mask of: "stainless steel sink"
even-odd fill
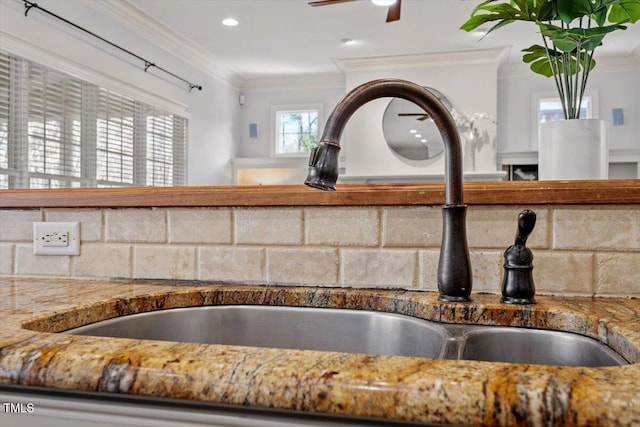
[[[444,324],[391,313],[340,309],[275,306],[231,305],[181,308],[137,314],[106,320],[67,331],[72,334],[169,341],[312,350],[435,358],[442,358],[514,363],[595,367],[625,365],[627,361],[608,347],[596,340],[573,333],[510,327]]]
[[[437,358],[442,354],[447,333],[441,325],[406,316],[380,312],[339,309],[273,306],[231,305],[182,308],[137,314],[107,320],[70,330],[71,334],[170,341],[311,350]]]
[[[471,331],[467,334],[462,351],[461,358],[473,360],[533,364],[578,366],[592,367],[621,365],[627,363],[623,358],[608,347],[593,339],[575,334],[563,332],[532,329],[500,327],[492,327]]]

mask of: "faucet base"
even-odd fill
[[[534,298],[521,298],[505,297],[503,296],[500,301],[503,303],[512,304],[527,305],[532,304],[536,304],[536,302]]]
[[[469,297],[461,296],[454,296],[440,295],[438,298],[439,301],[448,302],[468,302],[473,300]]]

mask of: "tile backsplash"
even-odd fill
[[[280,284],[316,286],[385,287],[435,291],[441,232],[441,206],[404,206],[382,207],[362,207],[155,208],[97,209],[0,209],[0,275],[19,277],[70,277],[88,279],[123,278],[193,280],[254,284]],[[538,294],[621,296],[640,296],[640,206],[636,205],[533,206],[538,216],[536,227],[528,242],[534,253],[534,277]],[[524,206],[491,206],[471,205],[467,213],[467,230],[474,276],[473,292],[500,293],[503,251],[514,241],[517,216]],[[77,256],[37,256],[33,254],[32,225],[33,221],[79,221],[81,225],[81,254]]]

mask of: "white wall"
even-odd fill
[[[421,63],[411,64],[411,58],[407,58],[409,62],[383,66],[372,64],[362,68],[353,62],[346,67],[346,85],[348,90],[368,81],[381,78],[398,78],[436,89],[449,99],[456,110],[466,114],[482,113],[497,118],[497,69],[500,56],[500,52],[483,52],[484,57],[469,58],[466,54],[424,56]],[[438,174],[444,174],[444,155],[430,161],[408,162],[400,159],[392,153],[385,140],[382,130],[382,120],[389,98],[383,98],[371,102],[360,108],[347,123],[344,134],[343,148],[347,176],[362,176],[383,175],[396,176]],[[490,140],[495,145],[482,148],[476,155],[476,172],[496,172],[496,126],[490,121],[478,124],[488,131]]]
[[[241,120],[239,142],[237,153],[239,157],[270,157],[271,153],[270,147],[275,137],[274,125],[271,110],[273,106],[292,106],[304,104],[318,104],[322,106],[324,115],[320,120],[320,130],[324,125],[327,117],[336,105],[345,94],[344,82],[341,76],[336,77],[316,76],[311,78],[289,79],[285,81],[276,80],[266,81],[249,81],[243,88],[245,103],[241,108]],[[256,123],[258,127],[258,138],[249,138],[249,123]]]
[[[192,95],[189,105],[191,113],[189,136],[189,145],[187,167],[189,185],[227,185],[231,183],[231,176],[230,159],[237,155],[237,143],[239,136],[238,124],[240,115],[240,109],[237,101],[239,92],[211,77],[203,75],[202,81],[206,88],[200,93]]]
[[[599,59],[596,67],[589,77],[587,89],[597,95],[599,107],[597,111],[599,118],[609,122],[609,149],[640,149],[640,96],[635,95],[640,93],[640,64],[636,61],[621,59]],[[532,136],[536,128],[533,96],[537,93],[546,93],[555,94],[555,87],[553,80],[534,74],[523,66],[517,66],[504,73],[500,73],[498,84],[498,152],[507,152],[531,151],[533,147]],[[612,108],[623,108],[625,121],[623,126],[612,126]]]
[[[0,47],[13,53],[93,82],[148,103],[175,112],[190,115],[190,126],[188,149],[188,185],[226,184],[230,182],[229,158],[233,156],[239,118],[239,109],[233,101],[237,99],[238,89],[189,64],[184,58],[175,56],[153,44],[83,2],[66,2],[47,0],[38,1],[39,6],[55,13],[113,42],[169,71],[203,87],[202,91],[194,90],[190,93],[186,84],[150,68],[149,72],[145,74],[143,62],[125,54],[98,40],[33,8],[25,18],[23,3],[15,0],[0,0]]]

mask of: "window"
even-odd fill
[[[9,138],[9,114],[10,92],[9,90],[10,70],[8,57],[4,55],[0,52],[0,138],[0,188],[9,188],[9,175],[7,172],[9,168],[9,146],[8,142]]]
[[[275,141],[272,154],[276,156],[295,156],[306,155],[317,145],[319,136],[318,133],[321,114],[321,108],[318,106],[304,106],[300,107],[274,107],[275,123]]]
[[[187,120],[106,89],[15,56],[0,52],[0,188],[46,188],[148,186],[184,185]]]
[[[81,175],[81,133],[82,82],[68,77],[58,72],[37,66],[28,66],[26,83],[23,87],[28,88],[28,92],[24,94],[28,100],[27,105],[27,147],[28,155],[26,162],[18,160],[16,164],[22,166],[18,169],[28,172],[20,177],[27,180],[26,186],[30,188],[54,188],[78,186]],[[18,133],[19,128],[15,128]]]
[[[556,97],[554,98],[541,98],[538,102],[538,123],[541,123],[549,121],[564,120],[564,115],[560,98]],[[592,100],[590,96],[585,96],[581,102],[579,118],[592,118]]]
[[[172,181],[174,182],[184,175],[185,151],[175,144],[170,143],[176,138],[186,139],[186,130],[185,121],[173,115],[156,111],[151,114],[147,113],[146,118],[147,122],[146,167],[146,173],[147,185],[156,186],[170,186]]]
[[[539,124],[547,121],[564,120],[564,116],[560,99],[555,93],[534,93],[532,97],[531,109],[532,111],[531,146],[532,150],[537,151],[539,146],[538,135],[538,130]],[[597,92],[592,92],[583,96],[580,111],[580,118],[598,118],[598,101]]]

